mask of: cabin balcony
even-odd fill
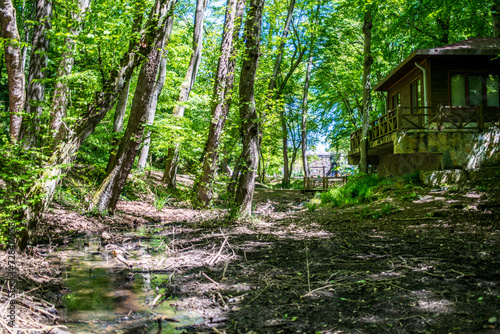
[[[428,107],[409,107],[399,106],[370,123],[368,149],[368,163],[372,165],[378,165],[378,174],[391,176],[399,176],[415,170],[434,170],[454,168],[466,168],[467,161],[463,156],[471,153],[473,149],[471,145],[475,142],[478,147],[478,134],[488,131],[500,129],[500,107],[452,107],[448,106]],[[350,135],[349,164],[359,164],[360,154],[361,128]]]

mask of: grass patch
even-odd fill
[[[330,203],[335,206],[339,206],[359,204],[366,203],[374,199],[375,187],[384,183],[393,182],[389,179],[380,177],[376,175],[359,175],[351,178],[348,183],[343,186],[332,188],[327,191],[320,194],[321,203],[326,204]]]

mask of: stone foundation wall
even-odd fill
[[[441,132],[437,131],[429,132],[408,132],[398,133],[394,141],[394,154],[406,156],[410,154],[442,154],[440,169],[457,169],[455,168],[470,170],[485,167],[496,166],[500,165],[500,129],[481,132]],[[424,170],[432,170],[430,169],[421,169]]]
[[[395,154],[390,153],[379,156],[379,163],[377,167],[377,174],[383,176],[398,177],[418,171],[428,171],[441,169],[442,154],[425,154],[421,153],[411,154]]]

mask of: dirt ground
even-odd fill
[[[369,204],[340,208],[326,206],[310,212],[304,204],[313,196],[291,191],[257,191],[255,197],[255,216],[236,223],[228,221],[225,209],[197,210],[172,202],[158,213],[148,201],[120,202],[115,217],[89,218],[57,207],[48,216],[46,245],[37,248],[34,253],[42,258],[50,250],[47,245],[65,245],[76,233],[100,234],[104,231],[112,236],[114,243],[127,249],[133,248],[135,240],[123,236],[122,231],[147,226],[168,240],[167,259],[153,264],[157,271],[172,274],[165,298],[172,297],[178,309],[200,313],[204,320],[201,324],[183,328],[186,332],[211,333],[500,333],[500,197],[495,187],[462,186],[464,187],[422,188],[412,197],[387,198]],[[373,216],[367,212],[380,212]]]

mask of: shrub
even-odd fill
[[[305,204],[308,210],[312,212],[313,212],[318,208],[321,203],[321,200],[318,198],[314,198]]]
[[[343,186],[330,189],[320,195],[321,203],[325,204],[327,203],[331,203],[335,206],[347,205],[365,203],[373,199],[374,188],[379,185],[390,182],[390,180],[374,175],[358,175],[351,178],[349,182]]]

